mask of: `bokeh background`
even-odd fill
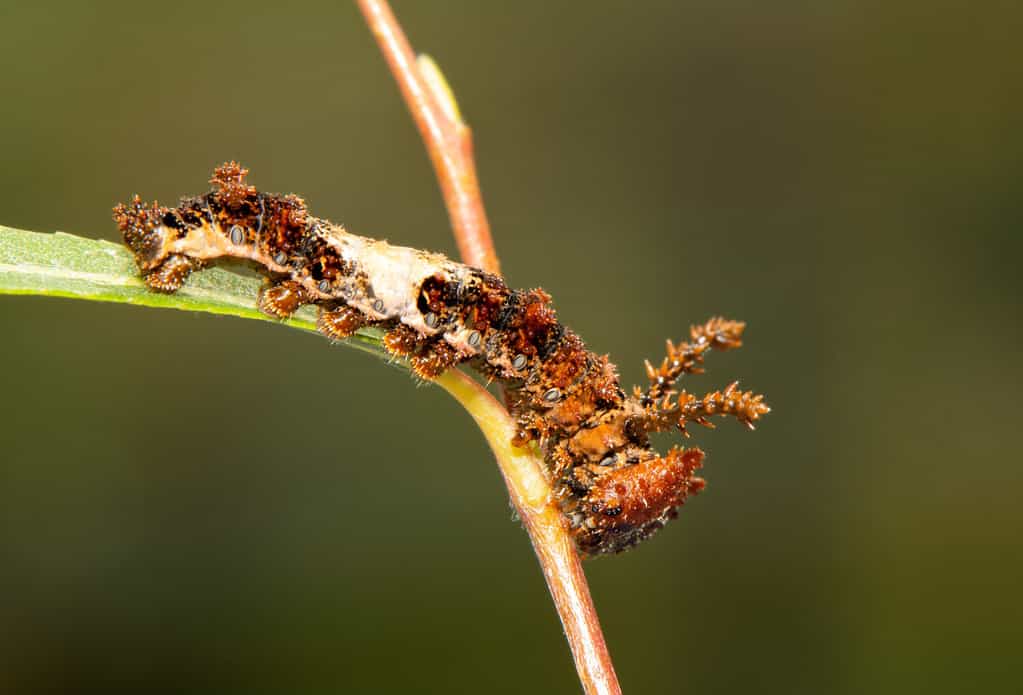
[[[563,320],[618,363],[627,385],[643,379],[642,359],[660,357],[663,340],[716,313],[748,320],[746,349],[714,357],[692,388],[723,386],[734,378],[767,394],[774,411],[752,435],[730,421],[693,439],[708,450],[708,488],[669,530],[627,555],[587,563],[592,590],[623,685],[628,693],[1019,693],[1023,570],[1019,426],[1023,101],[1018,2],[891,1],[408,2],[394,4],[416,46],[440,61],[475,132],[481,180],[509,283],[551,291]],[[0,690],[13,693],[169,686],[184,692],[565,693],[579,688],[555,613],[482,437],[449,397],[368,356],[266,323],[57,299],[0,296]],[[29,3],[0,4],[0,223],[115,240],[108,208],[136,192],[167,202],[201,191],[214,164],[237,157],[262,189],[303,193],[315,212],[360,233],[454,254],[447,220],[426,155],[375,46],[352,3]]]

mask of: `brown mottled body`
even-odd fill
[[[333,340],[346,338],[365,325],[387,328],[383,345],[393,354],[407,359],[418,376],[432,379],[455,364],[466,363],[505,385],[507,402],[518,423],[517,445],[535,442],[544,455],[556,500],[566,517],[580,551],[588,555],[624,551],[676,517],[676,508],[705,484],[694,474],[704,458],[701,450],[675,448],[662,457],[650,446],[649,433],[677,428],[687,435],[686,422],[709,425],[709,415],[732,415],[749,426],[769,410],[758,395],[736,391],[736,384],[701,398],[671,390],[680,375],[698,371],[707,350],[738,348],[744,324],[717,318],[691,331],[692,342],[668,345],[668,357],[657,370],[648,364],[651,385],[628,396],[622,391],[615,368],[606,358],[588,351],[579,336],[559,322],[544,290],[510,290],[501,278],[437,255],[349,234],[340,226],[309,216],[301,197],[261,193],[245,182],[246,171],[233,162],[216,169],[210,194],[184,199],[176,209],[143,205],[138,198],[115,209],[115,218],[149,288],[170,293],[180,288],[191,272],[221,258],[251,262],[268,280],[258,299],[261,311],[284,319],[306,303],[318,306],[318,329]]]

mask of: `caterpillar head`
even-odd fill
[[[156,204],[147,205],[136,195],[129,203],[117,205],[114,209],[114,219],[117,223],[125,243],[132,251],[138,268],[144,272],[160,265],[166,258],[169,252],[168,243],[174,236],[166,223],[177,224],[176,220],[169,210]]]

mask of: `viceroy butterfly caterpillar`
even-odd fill
[[[516,445],[535,442],[542,451],[554,494],[580,552],[589,556],[626,550],[677,517],[677,508],[706,484],[695,473],[705,457],[701,449],[674,447],[662,456],[650,445],[649,434],[678,428],[686,437],[688,422],[711,426],[710,415],[731,415],[749,427],[769,410],[761,395],[738,390],[737,383],[700,397],[672,388],[683,374],[700,372],[707,351],[739,348],[745,323],[717,318],[691,328],[690,341],[667,345],[667,356],[657,368],[647,363],[650,386],[626,395],[608,358],[588,351],[579,336],[559,322],[544,290],[511,290],[502,278],[439,255],[350,234],[343,227],[309,215],[300,196],[262,193],[246,183],[247,170],[232,161],[215,169],[210,193],[183,199],[175,209],[143,204],[138,196],[114,209],[114,217],[148,287],[161,293],[178,291],[190,273],[222,258],[248,261],[267,279],[257,301],[261,311],[281,319],[305,305],[318,306],[318,329],[331,339],[344,339],[366,325],[385,329],[384,346],[392,354],[407,359],[415,373],[427,380],[462,362],[504,385],[507,405],[517,422]]]

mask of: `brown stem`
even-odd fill
[[[588,695],[620,695],[621,691],[577,552],[559,511],[550,502],[552,495],[544,473],[542,459],[529,449],[511,446],[514,424],[504,409],[465,375],[452,369],[437,381],[465,404],[465,399],[490,400],[489,410],[498,425],[480,425],[498,459],[511,498],[527,530],[561,620],[583,688]],[[402,92],[433,161],[463,261],[499,275],[500,269],[482,202],[473,157],[471,132],[459,115],[457,105],[442,76],[429,59],[416,60],[410,44],[385,0],[357,0]],[[479,422],[479,408],[469,410]]]
[[[477,382],[459,370],[448,370],[435,381],[458,400],[476,421],[493,451],[510,493],[510,497],[528,532],[564,628],[584,692],[591,695],[620,695],[621,692],[577,552],[559,511],[549,503],[551,496],[542,461],[531,448],[514,446],[515,422],[491,394]]]
[[[404,33],[385,0],[356,0],[398,84],[426,146],[438,178],[460,254],[464,262],[499,275],[500,266],[493,244],[475,169],[471,130],[462,120],[442,78],[439,85],[434,74],[423,71]]]
[[[566,530],[559,512],[547,503],[542,513],[528,515],[520,513],[528,532],[561,620],[584,692],[591,695],[621,695],[621,690],[601,628],[579,557],[572,540]]]

